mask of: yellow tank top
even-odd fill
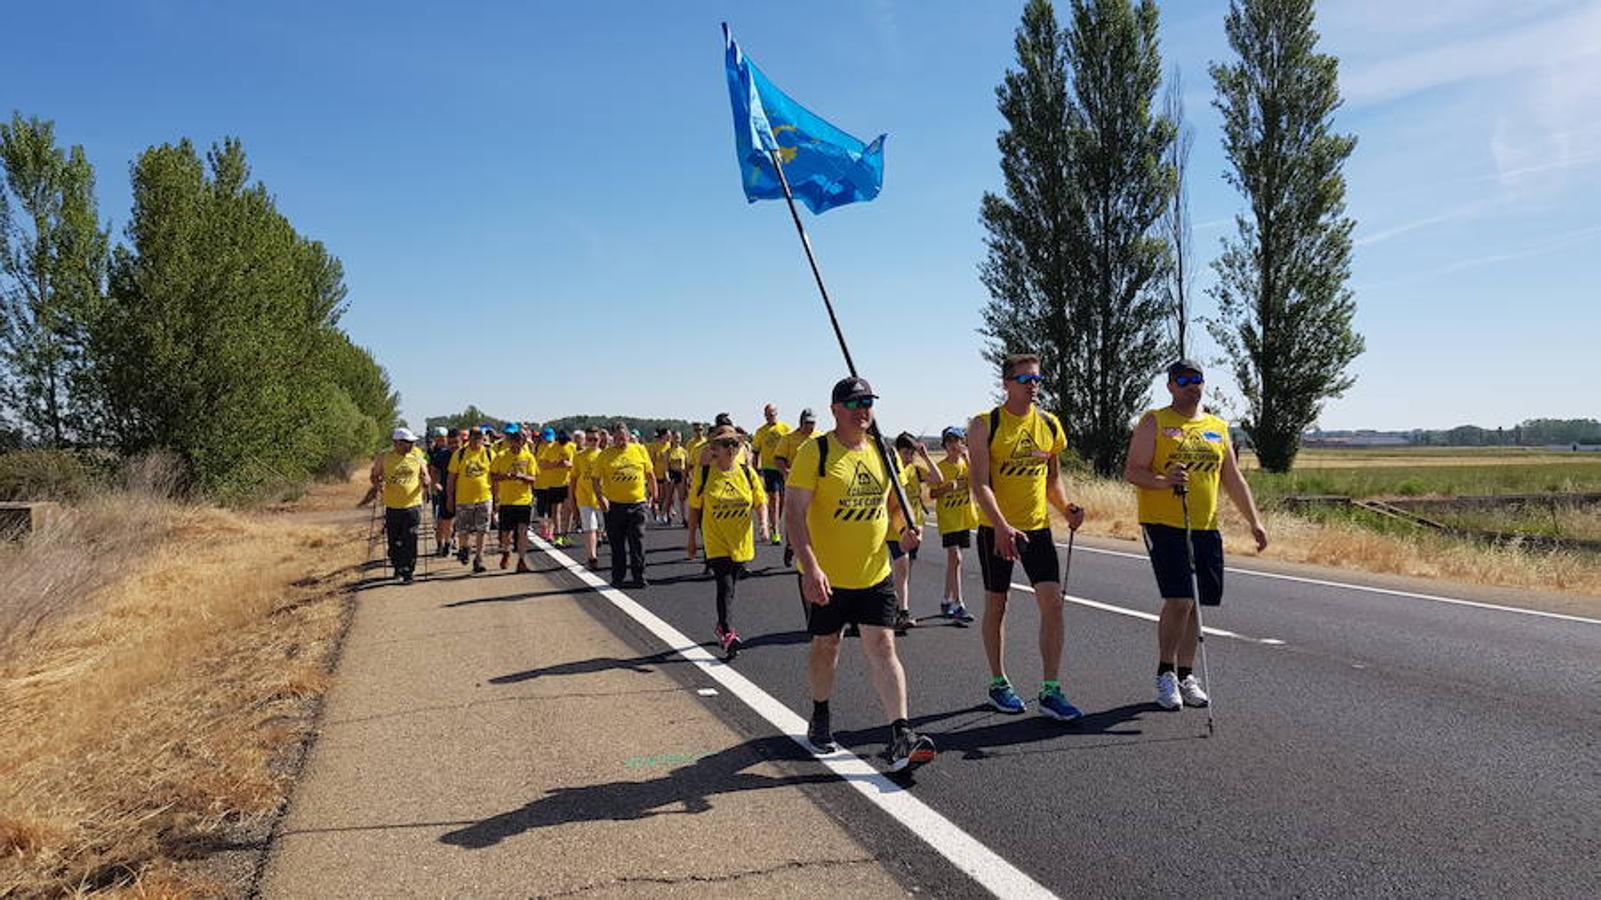
[[[383,500],[387,509],[406,509],[422,505],[421,473],[426,461],[420,451],[414,448],[409,454],[399,455],[392,448],[383,454],[381,468],[383,479]]]
[[[1230,443],[1228,424],[1216,415],[1203,414],[1193,419],[1186,418],[1169,407],[1150,411],[1156,420],[1157,432],[1151,471],[1164,474],[1171,464],[1184,464],[1189,472],[1188,501],[1191,527],[1195,530],[1216,530],[1220,473]],[[1179,528],[1184,526],[1183,508],[1179,499],[1171,489],[1154,490],[1141,488],[1138,492],[1139,521],[1144,524],[1159,524]]]
[[[1049,527],[1047,503],[1047,484],[1050,460],[1060,455],[1067,447],[1065,433],[1058,419],[1050,413],[1033,406],[1021,417],[1013,415],[1003,407],[982,415],[985,419],[996,423],[989,444],[990,484],[1001,514],[1012,527],[1026,532]],[[984,511],[979,509],[980,524],[993,527]]]

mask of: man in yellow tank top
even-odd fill
[[[1132,435],[1124,477],[1138,488],[1139,518],[1163,602],[1158,624],[1159,656],[1156,685],[1158,705],[1174,711],[1184,705],[1203,707],[1210,701],[1193,671],[1199,630],[1185,533],[1188,526],[1201,605],[1221,604],[1224,566],[1222,540],[1218,525],[1218,495],[1220,485],[1250,525],[1259,552],[1269,543],[1251,492],[1239,470],[1226,421],[1201,409],[1205,378],[1199,364],[1183,358],[1169,365],[1167,387],[1173,402],[1168,406],[1145,413]],[[1187,500],[1181,501],[1176,488],[1184,488]],[[1185,520],[1185,501],[1188,506],[1188,524]]]
[[[423,498],[432,488],[427,459],[416,446],[416,437],[408,428],[400,427],[392,432],[392,447],[375,458],[370,474],[371,484],[380,492],[385,511],[385,528],[388,557],[396,575],[403,584],[413,582]]]
[[[992,706],[1005,713],[1025,713],[1027,705],[1012,687],[1004,671],[1004,621],[1014,563],[1021,562],[1035,593],[1040,614],[1039,638],[1044,680],[1037,700],[1040,714],[1066,722],[1083,715],[1066,697],[1058,680],[1064,643],[1064,625],[1059,563],[1049,520],[1049,507],[1056,507],[1075,531],[1083,521],[1083,510],[1069,501],[1060,476],[1060,455],[1067,447],[1065,431],[1055,416],[1037,407],[1042,380],[1039,356],[1026,353],[1006,356],[1000,369],[1006,402],[973,418],[969,426],[970,482],[979,517],[977,549],[986,598],[982,631],[992,678],[987,697]]]

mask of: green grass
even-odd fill
[[[1356,497],[1407,497],[1601,491],[1601,459],[1525,466],[1504,464],[1450,466],[1317,468],[1282,474],[1247,471],[1246,476],[1260,502],[1271,503],[1283,497],[1297,495],[1342,495]]]

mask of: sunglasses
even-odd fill
[[[1043,382],[1043,376],[1039,374],[1019,374],[1011,376],[1009,380],[1020,385],[1036,384]]]
[[[720,439],[712,444],[719,449],[736,449],[739,445],[738,439]]]
[[[1200,385],[1204,383],[1204,376],[1197,374],[1193,375],[1178,375],[1174,376],[1173,381],[1175,385],[1183,387],[1183,386]]]
[[[841,405],[848,410],[871,409],[874,405],[874,398],[868,397],[849,399],[842,401]]]

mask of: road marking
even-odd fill
[[[1224,571],[1238,574],[1388,595],[1552,619],[1597,625],[1601,625],[1601,619],[1522,608],[1422,593],[1269,572],[1229,566]],[[1083,546],[1078,546],[1077,551],[1145,560],[1149,558],[1141,554]],[[1066,544],[1057,543],[1058,548]]]
[[[830,755],[814,757],[867,799],[996,896],[1051,898],[1054,894],[843,746]],[[534,545],[667,645],[784,734],[810,753],[805,737],[808,722],[721,660],[634,600],[536,536]]]
[[[1064,594],[1063,599],[1068,602],[1100,610],[1142,619],[1149,621],[1159,621],[1158,615],[1143,611],[1121,607],[1087,598]],[[1255,638],[1223,629],[1206,626],[1202,629],[1205,634],[1276,646],[1284,645],[1284,641],[1271,638]],[[1036,592],[1032,586],[1013,582],[1010,587],[1032,593]]]

